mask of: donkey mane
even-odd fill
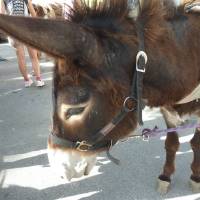
[[[133,30],[137,27],[134,25],[138,24],[143,27],[145,38],[153,42],[155,42],[161,36],[166,35],[166,28],[165,24],[166,18],[173,18],[177,15],[174,13],[169,16],[169,10],[172,10],[172,8],[168,6],[164,6],[165,3],[159,0],[146,0],[142,3],[140,11],[138,16],[136,22],[128,17],[129,10],[128,5],[128,0],[93,0],[91,4],[86,0],[75,0],[74,8],[69,9],[68,13],[70,21],[77,23],[85,25],[85,26],[93,28],[99,31],[105,31],[103,32],[109,31],[119,33],[120,29],[119,23],[123,23],[123,20],[129,19],[133,25]]]
[[[128,11],[127,2],[129,0],[93,0],[90,4],[90,1],[84,0],[75,0],[74,9],[69,13],[71,17],[71,19],[75,22],[80,22],[86,19],[86,18],[103,19],[111,19],[116,18],[118,19],[123,17],[127,15]]]

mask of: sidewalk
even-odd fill
[[[4,88],[10,88],[10,90],[17,90],[18,88],[23,89],[24,86],[23,79],[20,73],[18,68],[17,59],[15,51],[16,50],[7,43],[3,43],[5,44],[0,44],[0,59],[4,59],[0,61],[0,92],[7,90]],[[41,61],[40,59],[41,73],[42,77],[47,83],[47,85],[49,80],[50,82],[52,78],[52,70],[54,65],[53,62],[46,62],[43,58]],[[32,71],[32,67],[27,51],[26,52],[26,60],[28,72],[31,73]],[[51,81],[50,83],[51,86]]]
[[[2,58],[8,60],[16,59],[16,56],[14,48],[13,48],[7,43],[4,43],[0,44],[0,58]]]

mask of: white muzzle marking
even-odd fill
[[[96,159],[97,155],[95,154],[91,154],[87,155],[82,153],[75,150],[71,150],[53,149],[49,149],[48,152],[48,156],[51,167],[55,170],[53,171],[60,176],[67,179],[69,181],[73,178],[79,178],[85,175],[88,175],[96,163]]]

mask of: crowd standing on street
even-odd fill
[[[34,8],[32,4],[31,0],[0,0],[0,13],[5,14],[19,16],[27,16],[31,15],[33,17],[37,16],[36,15]],[[25,45],[20,42],[16,39],[14,38],[8,37],[8,40],[11,46],[15,48],[18,62],[19,69],[24,79],[24,83],[25,87],[30,87],[33,83],[33,79],[32,81],[31,77],[27,71],[27,69],[25,57]],[[34,49],[26,45],[30,59],[32,64],[33,74],[35,78],[35,84],[37,87],[41,87],[45,85],[45,84],[41,77],[40,66],[39,61],[37,55],[37,50]]]

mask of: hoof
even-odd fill
[[[190,179],[189,183],[191,188],[194,193],[200,192],[200,183],[198,182],[193,181],[195,180]]]
[[[157,191],[161,194],[166,194],[168,191],[169,190],[170,182],[166,181],[164,181],[158,178],[158,184]]]

